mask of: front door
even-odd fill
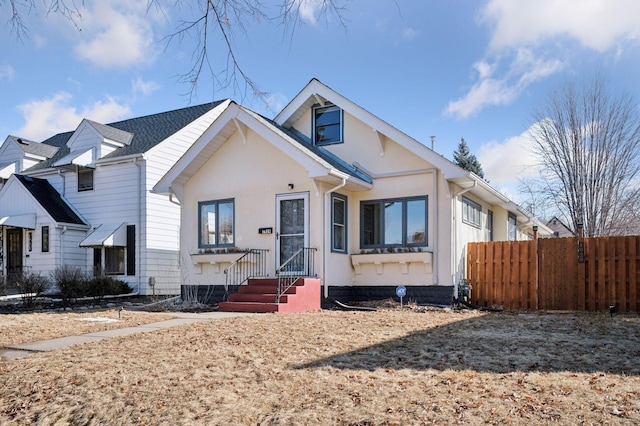
[[[276,231],[276,268],[278,268],[301,249],[309,246],[309,193],[295,193],[291,194],[277,194]],[[301,262],[300,267],[301,271],[289,271],[291,272],[303,273],[304,266]]]
[[[21,275],[23,267],[23,230],[20,228],[6,228],[6,243],[7,265],[7,279],[9,284],[14,283]]]

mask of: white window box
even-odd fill
[[[362,254],[355,254],[351,255],[351,261],[357,276],[362,273],[362,266],[366,264],[374,264],[377,275],[382,275],[384,271],[384,264],[399,264],[402,274],[408,274],[410,263],[423,263],[426,274],[432,273],[432,264],[433,254],[430,252],[410,252],[408,253],[384,253]]]
[[[222,266],[226,267],[237,260],[245,254],[244,252],[237,252],[233,253],[218,253],[196,254],[192,254],[190,255],[192,263],[196,269],[196,273],[202,273],[202,265],[207,264],[213,265],[215,273],[219,273],[225,269],[220,267]],[[250,258],[246,258],[243,262],[248,262]]]

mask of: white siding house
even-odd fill
[[[62,265],[78,266],[88,273],[100,271],[128,282],[135,292],[142,294],[179,294],[180,288],[179,249],[179,208],[169,198],[148,192],[191,145],[211,124],[230,101],[222,101],[126,120],[107,125],[84,119],[75,131],[58,134],[40,143],[30,142],[30,149],[16,150],[20,140],[10,136],[0,148],[0,164],[5,184],[0,191],[0,272],[7,278],[24,270],[46,273]],[[56,206],[34,195],[35,191],[56,200]],[[59,210],[75,213],[75,218],[58,216]],[[48,240],[48,248],[40,244],[43,234]],[[34,151],[40,153],[39,161],[33,163]],[[19,222],[18,218],[31,218],[28,223]]]
[[[235,103],[231,103],[157,184],[152,191],[179,200],[181,207],[180,247],[185,266],[183,284],[200,286],[219,296],[226,279],[224,270],[248,249],[268,250],[265,260],[268,275],[272,276],[298,249],[307,248],[315,252],[310,269],[323,280],[325,296],[344,301],[389,298],[399,284],[407,287],[407,297],[422,303],[450,303],[459,281],[464,275],[466,242],[528,237],[534,224],[544,233],[543,225],[480,178],[458,166],[313,78],[274,120],[269,120]]]

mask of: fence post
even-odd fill
[[[533,227],[533,237],[534,241],[533,243],[534,249],[532,253],[533,257],[534,266],[533,271],[534,269],[534,291],[532,292],[535,298],[532,302],[533,306],[533,309],[538,310],[539,308],[539,269],[540,265],[539,258],[539,247],[540,241],[538,237],[538,227],[537,225]]]
[[[577,239],[578,250],[577,281],[577,309],[581,311],[586,310],[586,274],[587,254],[582,229],[580,229]]]

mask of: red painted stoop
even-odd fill
[[[279,304],[275,302],[277,291],[277,278],[254,278],[248,280],[247,285],[243,285],[238,288],[238,293],[229,296],[229,301],[218,303],[219,311],[228,312],[304,312],[320,309],[321,301],[321,284],[319,278],[302,278],[282,296]]]

